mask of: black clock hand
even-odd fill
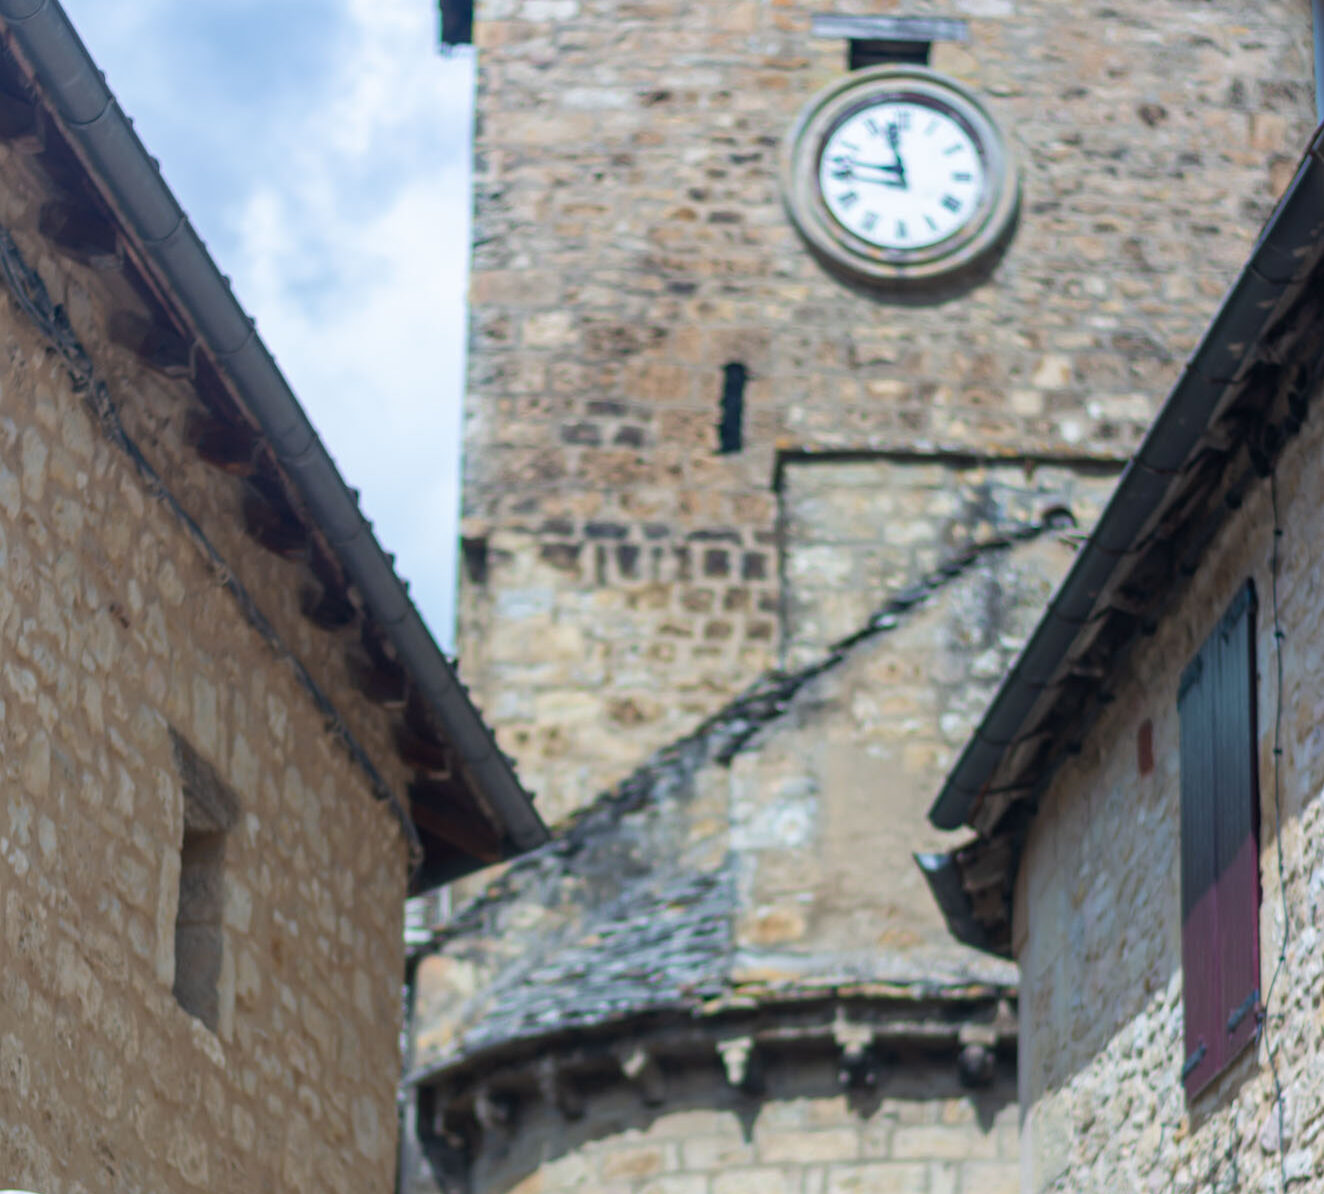
[[[895,157],[895,169],[900,179],[901,186],[907,189],[905,169],[900,152],[900,144],[901,134],[899,125],[894,122],[887,125],[887,138]]]
[[[834,176],[842,178],[853,177],[856,170],[871,170],[889,174],[904,175],[904,169],[900,162],[889,164],[862,162],[850,158],[840,159],[840,164],[834,172]]]
[[[854,181],[866,185],[871,185],[897,189],[908,189],[904,177],[898,176],[879,177],[856,176]]]
[[[840,180],[853,180],[865,184],[883,186],[896,189],[908,189],[904,174],[903,167],[898,164],[885,164],[857,162],[850,160],[834,171],[834,177]],[[884,177],[874,177],[861,171],[876,171]]]

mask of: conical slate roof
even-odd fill
[[[891,917],[899,926],[854,952],[829,935],[809,936],[788,951],[776,915],[764,915],[753,857],[802,852],[812,834],[801,824],[818,797],[804,794],[827,780],[788,773],[783,755],[803,763],[814,749],[833,759],[851,755],[841,730],[854,689],[877,690],[908,647],[931,653],[933,637],[970,624],[972,610],[986,607],[988,587],[1019,598],[1027,619],[1071,555],[1069,527],[1054,522],[1011,527],[1004,536],[969,548],[894,596],[863,627],[800,671],[768,673],[688,736],[658,752],[621,784],[575,815],[545,848],[517,862],[419,949],[413,1080],[429,1081],[448,1071],[640,1020],[721,1015],[736,1007],[856,995],[926,1004],[1013,993],[1015,969],[947,939],[907,856],[905,873],[879,870],[880,923]],[[901,818],[908,847],[921,844],[923,799]],[[901,896],[899,917],[889,905],[888,891],[915,881],[915,916]]]

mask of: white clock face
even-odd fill
[[[985,162],[974,139],[964,124],[943,109],[909,99],[886,99],[855,110],[832,129],[823,145],[818,168],[818,184],[826,209],[843,228],[869,244],[888,250],[918,250],[937,245],[962,229],[978,212],[986,187]]]

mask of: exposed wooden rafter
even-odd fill
[[[484,862],[497,862],[503,855],[503,843],[501,835],[481,814],[474,810],[464,790],[456,780],[441,781],[416,781],[409,789],[411,814],[417,826],[422,830],[456,847],[472,857]]]
[[[242,477],[252,476],[255,468],[256,435],[250,427],[209,416],[196,416],[189,421],[185,438],[203,461],[231,475]]]
[[[94,205],[63,200],[44,203],[39,212],[39,232],[61,253],[97,270],[118,270],[123,264],[118,235],[112,222]]]
[[[44,133],[45,117],[39,108],[27,100],[0,90],[0,140],[28,154],[40,153],[45,147],[45,137]]]
[[[242,509],[247,533],[264,548],[286,559],[300,559],[306,556],[309,544],[307,529],[291,510],[277,506],[255,489],[247,488],[243,496]]]
[[[402,759],[421,774],[420,778],[443,780],[451,778],[453,771],[453,752],[449,745],[439,738],[418,733],[406,720],[395,727],[394,736],[397,749]]]
[[[112,341],[134,353],[149,368],[173,378],[187,378],[192,370],[192,351],[188,339],[168,323],[132,311],[121,309],[112,313],[108,330]]]

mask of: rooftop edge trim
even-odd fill
[[[1111,544],[1109,578],[1126,558],[1116,547],[1149,519],[1180,477],[1173,471],[1185,464],[1221,407],[1221,384],[1211,402],[1210,379],[1231,379],[1219,360],[1236,344],[1242,365],[1255,348],[1269,318],[1266,294],[1278,299],[1299,279],[1281,268],[1283,262],[1304,262],[1309,246],[1324,236],[1324,206],[1319,199],[1324,186],[1324,125],[1314,133],[1289,187],[1258,238],[1249,259],[1227,293],[1199,345],[1155,419],[1088,540],[946,780],[928,815],[932,825],[953,831],[966,823],[1017,736],[1008,727],[1022,727],[1041,691],[1028,674],[1028,664],[1048,656],[1064,663],[1077,635],[1063,635],[1061,624],[1051,613],[1083,587],[1099,592],[1099,576],[1089,574],[1105,544]],[[1165,486],[1154,487],[1150,470],[1172,473]]]
[[[367,611],[385,630],[409,676],[428,703],[517,851],[528,851],[546,843],[549,834],[509,764],[431,634],[301,406],[236,298],[108,88],[102,75],[57,0],[0,0],[0,18],[74,142],[99,176],[104,192],[167,285],[259,424],[351,580],[363,594]]]

